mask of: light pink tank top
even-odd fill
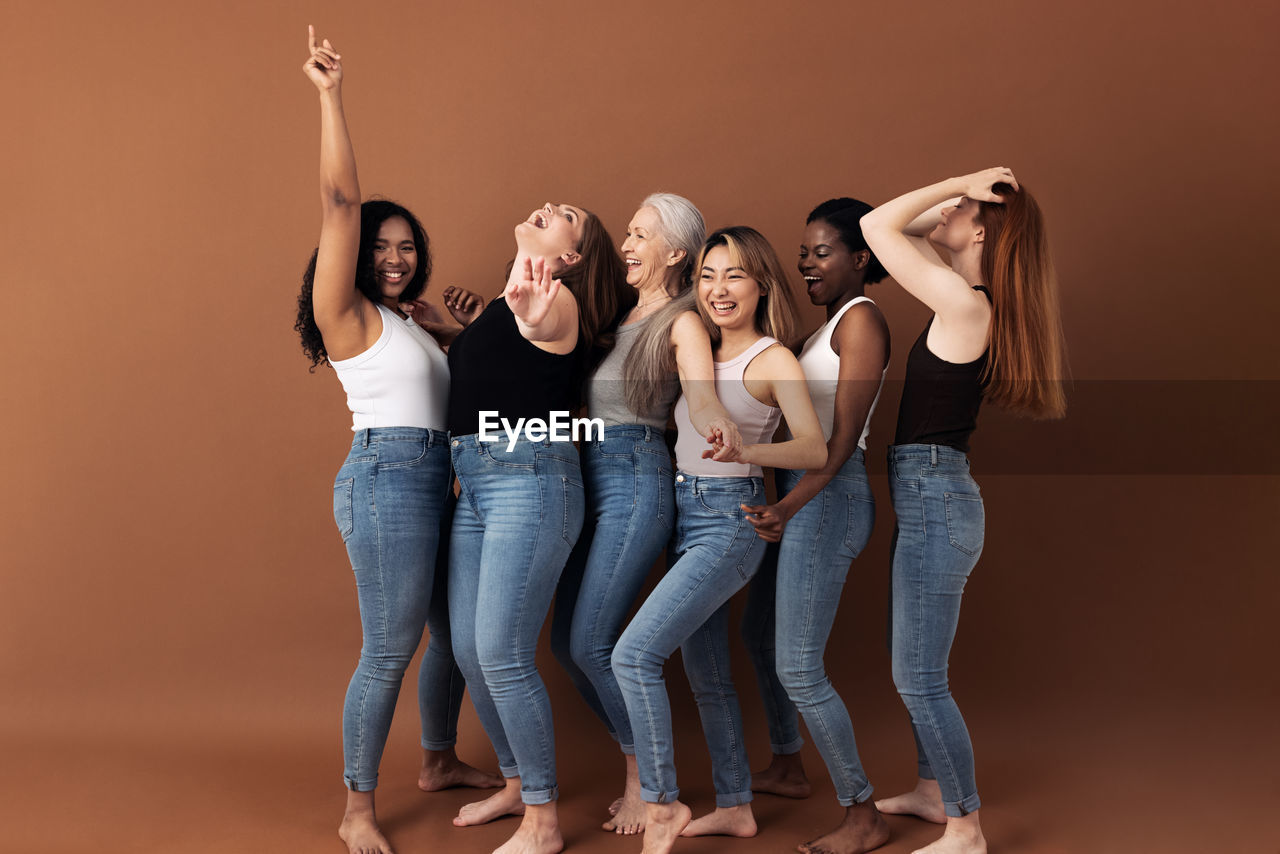
[[[754,444],[771,441],[779,423],[781,412],[779,408],[768,406],[752,396],[746,388],[743,379],[746,368],[759,353],[778,342],[774,338],[763,336],[733,360],[714,363],[715,386],[717,395],[731,418],[738,426],[744,442]],[[673,415],[678,432],[675,451],[677,467],[681,472],[697,476],[714,477],[761,477],[763,472],[758,465],[720,462],[701,458],[702,451],[712,448],[694,427],[690,419],[688,402],[683,394],[676,404]]]

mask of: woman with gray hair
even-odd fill
[[[718,459],[736,454],[742,445],[738,429],[716,396],[710,334],[696,307],[690,268],[706,236],[703,218],[691,201],[671,193],[648,195],[630,221],[622,248],[629,284],[637,290],[634,305],[624,308],[586,383],[587,416],[604,421],[603,438],[582,443],[580,451],[588,507],[582,532],[557,588],[551,647],[590,707],[604,723],[626,757],[626,784],[603,828],[623,835],[643,830],[645,818],[628,712],[609,661],[627,615],[650,569],[666,545],[674,527],[673,467],[664,435],[673,404],[682,390],[690,402],[692,424],[709,442],[705,456]]]

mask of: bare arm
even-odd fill
[[[672,325],[670,340],[674,351],[682,391],[688,402],[690,419],[695,429],[715,447],[711,459],[718,460],[736,457],[742,447],[740,432],[715,393],[714,366],[710,338],[700,319],[694,312],[684,312]]]
[[[790,492],[775,504],[750,507],[748,519],[762,538],[773,543],[779,541],[789,519],[828,485],[856,450],[873,402],[878,391],[889,354],[889,331],[882,315],[873,306],[862,304],[847,311],[834,330],[832,342],[840,360],[836,392],[832,435],[827,444],[827,462],[821,469],[809,469]]]
[[[923,247],[908,237],[907,230],[913,226],[921,229],[928,221],[927,215],[953,197],[964,196],[979,200],[999,201],[999,196],[992,192],[991,185],[1002,180],[1017,186],[1012,173],[1005,169],[993,169],[960,178],[952,178],[906,194],[877,207],[862,218],[861,223],[866,242],[891,275],[904,289],[923,302],[943,319],[961,319],[976,315],[986,316],[988,308],[985,298],[975,293],[968,282],[948,267],[928,257]]]
[[[560,279],[554,279],[544,259],[525,258],[516,260],[504,296],[515,317],[521,335],[541,349],[561,355],[571,352],[577,344],[578,326],[578,307],[572,293],[563,287]]]
[[[360,193],[354,154],[343,110],[341,92],[342,69],[339,56],[327,39],[317,45],[314,28],[308,27],[310,55],[302,70],[319,90],[321,111],[320,177],[322,220],[313,290],[313,309],[316,323],[325,339],[328,351],[340,359],[345,352],[353,354],[364,349],[366,301],[354,286],[360,234]]]
[[[791,440],[775,443],[746,444],[738,461],[768,467],[798,469],[819,469],[826,463],[827,449],[820,423],[811,401],[803,372],[795,356],[783,346],[775,345],[760,353],[747,367],[743,380],[749,391],[760,400],[754,389],[763,386],[782,411],[792,435]]]

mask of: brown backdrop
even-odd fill
[[[790,259],[809,208],[831,195],[852,194],[873,202],[945,176],[997,164],[1012,166],[1049,212],[1076,385],[1067,423],[1035,426],[986,412],[973,459],[988,505],[988,545],[967,597],[952,671],[976,744],[992,851],[1278,851],[1280,836],[1265,815],[1278,797],[1274,529],[1280,489],[1275,451],[1277,290],[1267,239],[1275,239],[1277,91],[1271,54],[1280,13],[1258,3],[891,4],[649,3],[636,4],[228,3],[205,7],[139,2],[12,4],[5,15],[3,181],[4,379],[7,494],[0,529],[4,592],[0,602],[0,821],[12,850],[340,850],[340,699],[360,642],[352,581],[330,514],[330,482],[350,439],[342,394],[328,369],[309,376],[291,329],[297,281],[317,234],[317,97],[299,70],[309,21],[344,53],[347,106],[365,193],[393,197],[420,213],[437,253],[432,293],[451,282],[496,294],[515,223],[548,198],[592,207],[617,237],[643,195],[664,188],[695,199],[711,224],[752,223]],[[872,543],[856,564],[827,661],[854,714],[865,763],[883,795],[912,783],[911,738],[889,677],[883,641],[890,512],[882,477],[874,477],[882,513]],[[621,779],[621,761],[548,655],[544,669],[557,715],[566,834],[576,851],[639,849],[592,830]],[[413,787],[417,715],[406,689],[384,765],[379,807],[400,850],[488,851],[513,824],[458,832],[446,820],[470,794],[419,795]],[[782,851],[839,817],[817,754],[806,753],[817,792],[809,802],[756,801],[763,833],[753,842],[681,842],[687,851]],[[679,669],[671,674],[682,782],[696,810],[711,804],[705,752]],[[889,281],[873,289],[893,328],[895,378],[926,312]],[[757,767],[769,749],[749,673],[739,679]],[[482,764],[493,760],[468,704],[460,752]],[[876,417],[871,454],[878,470],[897,404],[894,388]],[[896,819],[890,851],[911,850],[936,830]]]

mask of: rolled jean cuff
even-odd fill
[[[623,744],[619,742],[620,749],[623,754],[629,756],[635,756],[636,752],[634,744]]]
[[[549,803],[558,799],[558,787],[554,786],[546,789],[530,790],[522,788],[521,795],[522,802],[527,805],[540,805]]]
[[[838,796],[837,799],[839,804],[844,807],[850,807],[856,804],[862,804],[869,800],[874,790],[872,785],[869,782],[860,792],[851,799],[842,798]]]
[[[936,780],[936,776],[933,772],[930,765],[926,763],[918,763],[918,778],[925,780]]]
[[[944,803],[945,814],[949,817],[962,817],[977,811],[980,807],[980,799],[976,792],[956,803]]]
[[[645,803],[668,804],[678,801],[680,792],[678,788],[667,792],[659,792],[642,787],[641,790],[641,798]]]
[[[421,739],[421,745],[423,749],[430,751],[445,751],[454,748],[456,744],[456,737],[452,739],[437,741],[431,741],[425,738]]]
[[[500,774],[505,779],[515,778],[520,776],[518,765],[506,766],[500,766]]]
[[[356,781],[344,775],[344,784],[350,791],[361,792],[370,792],[376,789],[377,783],[377,776],[367,781]]]
[[[726,794],[716,793],[716,804],[717,808],[730,808],[750,803],[753,799],[752,791],[748,790],[744,792]]]
[[[797,736],[795,739],[782,745],[771,744],[771,750],[774,755],[788,755],[796,753],[802,748],[805,743],[803,737]]]

